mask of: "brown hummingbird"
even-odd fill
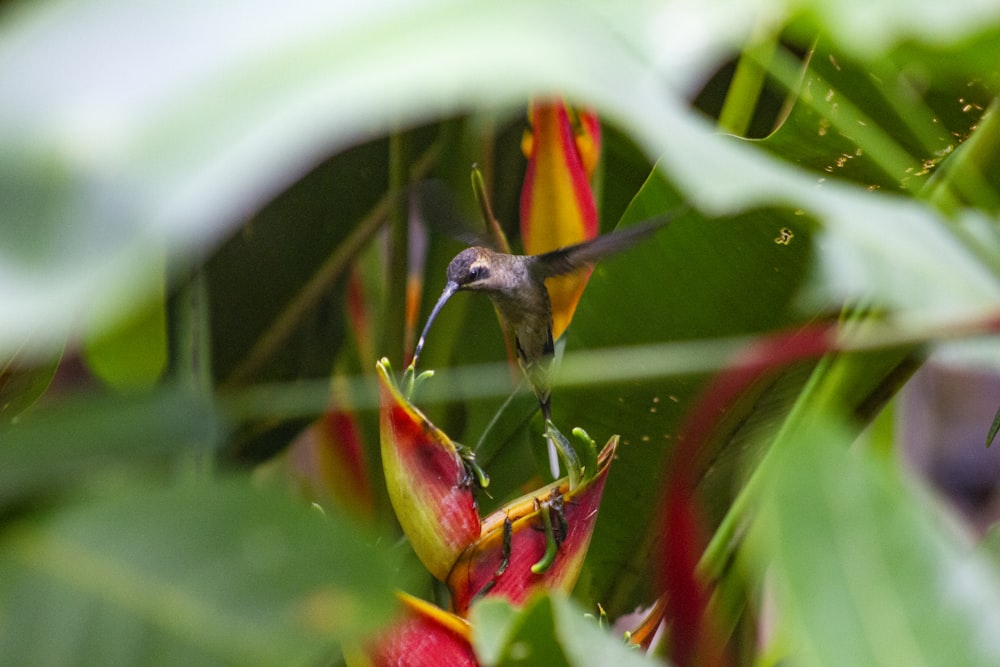
[[[459,253],[449,264],[446,271],[447,282],[442,294],[432,310],[415,348],[411,365],[415,368],[427,334],[437,314],[452,295],[459,291],[483,292],[490,298],[502,322],[513,333],[518,361],[538,400],[546,423],[550,423],[550,377],[554,352],[552,307],[545,280],[552,277],[567,274],[597,262],[604,257],[625,250],[665,226],[670,218],[657,218],[577,244],[538,255],[516,255],[497,252],[484,247],[471,247]],[[558,463],[553,463],[553,474],[558,476]]]

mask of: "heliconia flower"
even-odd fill
[[[465,616],[473,599],[485,596],[500,596],[515,604],[521,604],[538,589],[555,589],[570,592],[578,579],[593,531],[606,478],[619,438],[614,435],[599,453],[597,471],[572,490],[565,478],[514,501],[484,519],[480,539],[464,552],[448,576],[447,583],[451,592],[453,611],[460,616]]]
[[[348,276],[346,294],[346,310],[347,320],[359,358],[368,359],[375,357],[371,342],[374,338],[371,332],[371,319],[368,305],[370,296],[365,293],[362,269],[359,262],[353,262]]]
[[[295,480],[309,496],[319,500],[329,499],[338,507],[358,516],[370,518],[374,515],[374,502],[364,455],[360,431],[355,413],[347,409],[334,407],[330,409],[320,418],[312,423],[295,439],[288,451],[288,470]]]
[[[538,254],[594,238],[598,233],[598,216],[590,181],[600,156],[600,127],[596,115],[590,112],[573,110],[560,100],[547,103],[533,103],[528,111],[531,128],[522,141],[522,148],[528,162],[520,203],[521,236],[526,254]],[[558,339],[568,325],[591,272],[588,267],[573,274],[550,279],[546,283],[551,297],[553,312],[553,338]]]
[[[455,444],[446,434],[435,426],[402,395],[392,378],[386,360],[377,363],[380,386],[380,436],[382,461],[389,497],[398,520],[412,547],[428,571],[440,580],[445,579],[459,555],[480,536],[480,522],[474,494],[474,480]]]
[[[364,648],[351,647],[344,651],[348,667],[439,667],[443,665],[458,667],[475,667],[479,665],[471,646],[471,631],[467,621],[415,597],[402,593],[398,595],[405,606],[405,615],[366,644]]]

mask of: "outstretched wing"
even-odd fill
[[[536,256],[538,261],[534,262],[535,266],[542,273],[544,278],[570,273],[584,266],[593,264],[607,256],[627,249],[666,226],[678,213],[674,213],[657,217],[579,244],[569,246]]]

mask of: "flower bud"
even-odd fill
[[[474,493],[475,478],[469,472],[455,444],[446,434],[436,427],[402,395],[390,376],[386,361],[377,363],[380,386],[380,434],[382,462],[389,497],[398,520],[412,547],[428,571],[439,579],[444,580],[457,558],[480,534],[480,523]]]

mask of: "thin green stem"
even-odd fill
[[[877,61],[869,65],[873,70],[870,75],[876,84],[875,89],[881,94],[881,98],[918,142],[928,158],[941,148],[941,141],[939,136],[940,126],[933,111],[926,105],[908,77],[895,68],[892,63]]]
[[[209,402],[215,400],[215,383],[212,366],[210,314],[207,281],[204,271],[200,268],[196,268],[185,285],[181,288],[173,301],[171,319],[173,336],[174,374],[178,383],[200,399]],[[182,459],[181,474],[200,477],[212,471],[214,457],[212,451],[204,449]]]
[[[710,341],[669,343],[574,352],[565,358],[556,387],[591,387],[615,383],[690,375],[724,370],[737,352],[755,344],[757,337],[737,337]],[[991,312],[968,320],[954,321],[949,315],[937,322],[911,323],[901,326],[886,322],[868,322],[864,331],[856,331],[839,337],[835,349],[840,352],[861,352],[1000,334],[1000,312]],[[301,381],[286,383],[260,384],[228,391],[218,397],[227,415],[233,420],[278,419],[315,416],[329,405],[329,380]],[[420,390],[421,405],[437,405],[456,400],[455,387],[463,387],[462,397],[467,399],[510,396],[510,377],[508,363],[490,363],[437,369],[434,381]],[[357,410],[378,407],[377,388],[369,374],[343,378],[345,389],[352,397],[352,404]]]
[[[493,213],[488,193],[482,172],[476,164],[471,171],[471,180],[473,192],[481,213],[485,227],[496,247],[501,252],[510,253],[511,249],[508,241],[499,223]]]
[[[209,303],[206,280],[202,270],[196,269],[187,283],[179,292],[175,303],[173,328],[175,337],[174,352],[176,358],[175,371],[177,378],[181,385],[190,387],[194,394],[207,397],[212,394],[214,387],[212,363]]]
[[[746,136],[754,115],[755,110],[767,79],[767,66],[773,55],[777,45],[777,35],[769,28],[759,27],[754,37],[742,54],[738,62],[721,110],[718,123],[719,128],[725,132],[739,136]]]
[[[393,196],[389,211],[389,244],[386,265],[386,295],[383,313],[384,322],[383,337],[379,348],[389,354],[393,363],[403,366],[405,353],[406,293],[409,265],[409,243],[408,198]],[[389,138],[389,191],[395,195],[404,191],[408,183],[407,152],[405,133],[396,132]]]

